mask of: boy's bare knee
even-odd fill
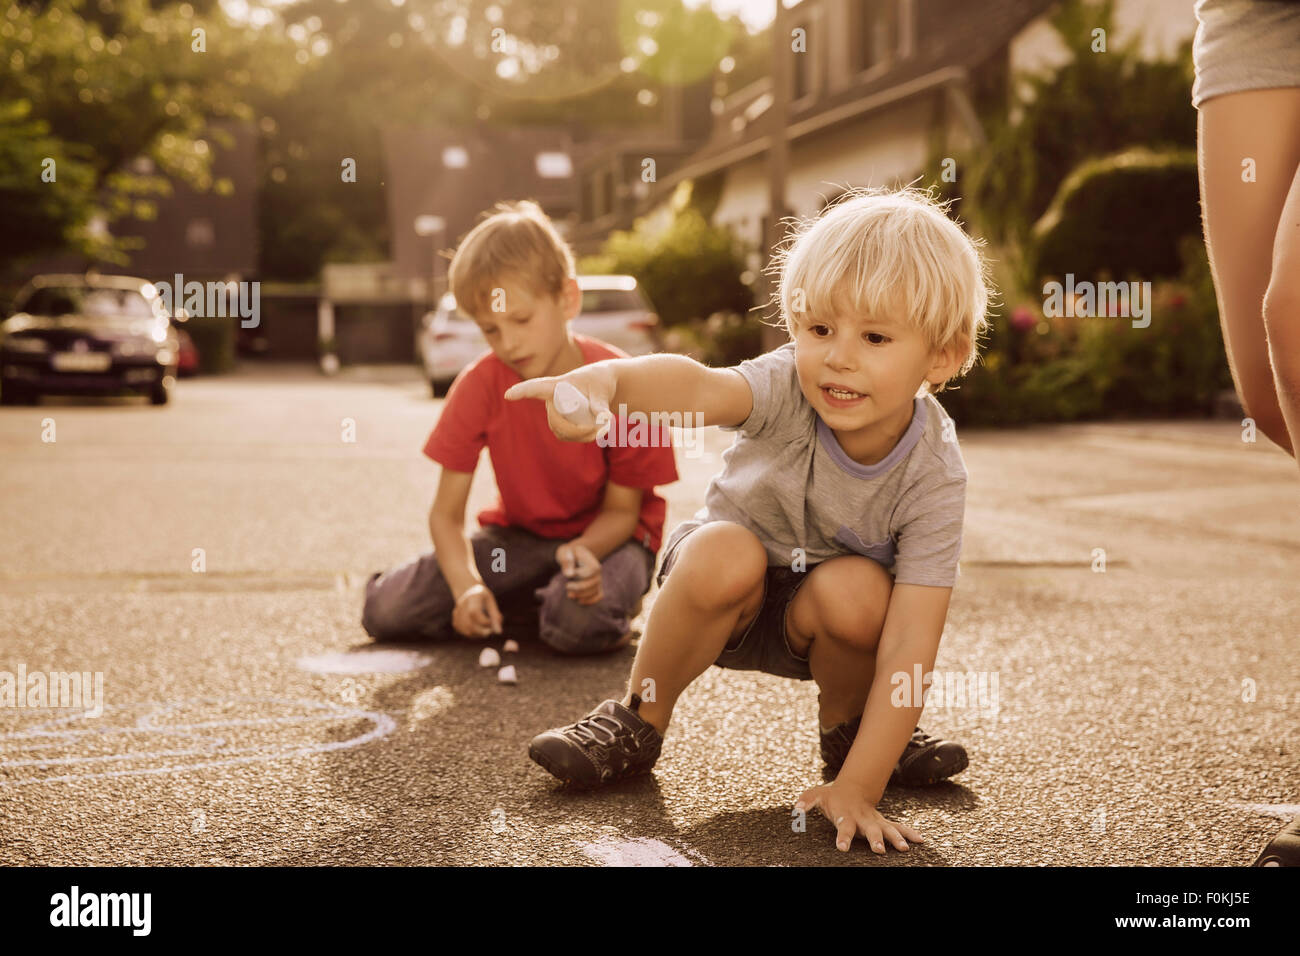
[[[807,591],[811,609],[813,637],[820,635],[865,650],[872,650],[877,646],[892,591],[892,578],[879,563],[866,557],[846,556],[829,560],[814,568],[800,593]]]
[[[756,589],[761,589],[767,566],[767,551],[754,534],[742,526],[729,522],[712,522],[693,532],[682,545],[683,551],[672,573],[681,575],[694,602],[706,607],[731,607],[752,601]]]

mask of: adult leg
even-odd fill
[[[691,682],[713,664],[732,637],[744,633],[761,609],[767,562],[766,549],[751,531],[735,523],[719,521],[706,524],[685,537],[653,606],[635,660],[623,704],[630,707],[632,694],[641,695],[640,716],[663,735],[668,725],[677,699]]]
[[[1278,225],[1300,161],[1300,88],[1281,88],[1236,92],[1210,98],[1201,104],[1198,119],[1199,170],[1206,239],[1215,285],[1227,354],[1237,390],[1247,415],[1254,419],[1259,430],[1290,453],[1294,451],[1275,383],[1264,319],[1264,296],[1269,287]],[[1243,162],[1253,160],[1255,181],[1243,181]]]
[[[438,565],[435,552],[431,551],[386,572],[373,574],[366,584],[361,626],[377,641],[430,640],[448,639],[456,636],[451,626],[454,599]],[[470,541],[476,565],[485,584],[498,600],[508,599],[546,579],[554,570],[553,544],[520,529],[488,525],[471,535]]]
[[[641,598],[648,590],[654,563],[654,555],[638,542],[628,541],[611,553],[601,562],[602,598],[596,604],[584,605],[568,597],[566,587],[568,580],[562,572],[556,572],[546,586],[536,592],[540,601],[539,620],[539,637],[544,643],[563,654],[577,655],[601,653],[622,645],[628,634],[630,621]]]
[[[1271,277],[1264,298],[1264,318],[1277,395],[1289,434],[1293,455],[1300,444],[1300,166],[1295,172],[1274,240]]]

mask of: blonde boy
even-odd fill
[[[891,703],[892,675],[933,670],[960,557],[966,472],[951,424],[931,393],[974,365],[988,299],[985,264],[975,244],[925,192],[909,191],[857,190],[801,228],[779,255],[779,303],[791,343],[734,368],[712,369],[673,354],[595,363],[559,378],[540,378],[508,390],[506,398],[545,398],[551,429],[562,438],[591,441],[598,429],[577,427],[556,413],[551,396],[559,380],[575,385],[604,423],[610,409],[696,413],[699,421],[739,432],[700,512],[674,530],[666,546],[660,585],[623,701],[607,700],[577,723],[540,734],[531,743],[530,756],[556,776],[579,785],[596,785],[653,768],[677,697],[710,664],[817,681],[822,755],[835,778],[800,795],[796,808],[819,808],[836,826],[838,848],[847,851],[854,836],[865,836],[878,854],[923,838],[912,826],[886,820],[875,808],[888,783],[929,784],[967,767],[964,748],[918,731],[919,706]]]

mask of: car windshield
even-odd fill
[[[581,312],[589,315],[595,313],[629,311],[644,311],[647,307],[637,290],[613,289],[583,289]]]
[[[126,289],[100,288],[81,286],[45,286],[36,289],[17,307],[17,311],[35,315],[55,317],[70,315],[110,319],[120,318],[149,319],[155,316],[149,302],[140,292]]]

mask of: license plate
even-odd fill
[[[54,369],[60,371],[99,372],[108,370],[111,365],[111,356],[106,353],[87,352],[87,353],[66,352],[53,354],[52,363]]]

